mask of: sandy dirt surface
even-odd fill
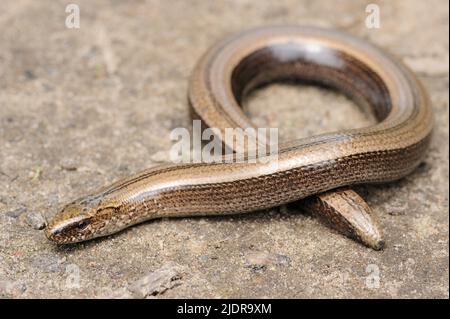
[[[80,29],[65,28],[67,1],[1,0],[0,8],[0,296],[16,298],[103,297],[238,297],[309,298],[313,297],[390,298],[448,298],[449,178],[449,104],[448,1],[373,1],[380,6],[381,29],[368,29],[365,25],[367,1],[118,1],[74,0],[81,10]],[[436,119],[434,139],[423,164],[410,176],[390,185],[362,186],[357,189],[373,208],[384,232],[387,245],[384,251],[376,252],[340,235],[292,205],[241,216],[160,220],[146,223],[110,237],[67,247],[58,247],[46,240],[40,228],[65,203],[99,187],[167,159],[171,143],[168,133],[176,127],[191,125],[186,98],[188,78],[193,66],[205,50],[223,36],[249,27],[275,24],[301,24],[337,28],[371,41],[395,54],[417,72],[430,94]],[[246,110],[259,125],[280,126],[280,138],[287,139],[363,125],[368,121],[353,103],[340,94],[315,87],[277,84],[257,91],[246,102]]]

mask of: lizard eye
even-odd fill
[[[85,220],[83,222],[82,220],[79,224],[78,222],[77,228],[80,230],[84,230],[90,223],[89,221]]]

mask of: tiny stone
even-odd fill
[[[78,169],[77,165],[75,161],[71,159],[63,159],[60,165],[61,169],[68,171],[76,171]]]
[[[47,224],[45,218],[40,213],[36,212],[31,212],[26,215],[26,220],[29,226],[30,226],[34,229],[38,230],[42,230],[46,225]]]

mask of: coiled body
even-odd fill
[[[198,63],[190,80],[189,101],[196,114],[209,126],[221,129],[239,127],[245,128],[254,126],[240,109],[240,102],[249,91],[264,83],[287,78],[299,78],[332,86],[346,93],[360,105],[372,111],[380,123],[370,127],[330,133],[281,144],[277,155],[262,162],[250,163],[224,163],[170,164],[150,169],[114,184],[67,205],[48,226],[46,232],[48,238],[58,243],[70,243],[110,234],[137,223],[158,217],[217,215],[242,213],[276,206],[339,187],[363,183],[387,182],[398,179],[410,173],[420,162],[428,145],[432,129],[432,117],[430,104],[426,92],[410,70],[375,47],[345,34],[323,29],[302,27],[271,27],[254,29],[226,39],[209,50]]]

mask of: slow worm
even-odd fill
[[[279,26],[252,29],[227,38],[211,48],[199,61],[190,79],[188,97],[194,114],[202,119],[205,126],[219,128],[254,127],[239,106],[249,91],[265,83],[290,78],[306,80],[333,87],[348,95],[359,105],[370,110],[378,121],[376,125],[360,129],[353,129],[314,136],[280,144],[276,160],[273,154],[256,163],[220,163],[168,164],[149,169],[68,204],[50,222],[45,231],[47,238],[59,244],[73,243],[115,233],[127,227],[155,218],[235,214],[270,208],[314,195],[305,205],[311,207],[341,231],[375,249],[382,249],[383,242],[376,225],[371,218],[368,206],[348,187],[355,184],[382,183],[399,179],[412,172],[421,161],[429,143],[433,122],[430,102],[424,89],[412,72],[403,64],[371,44],[340,32],[312,27]]]

